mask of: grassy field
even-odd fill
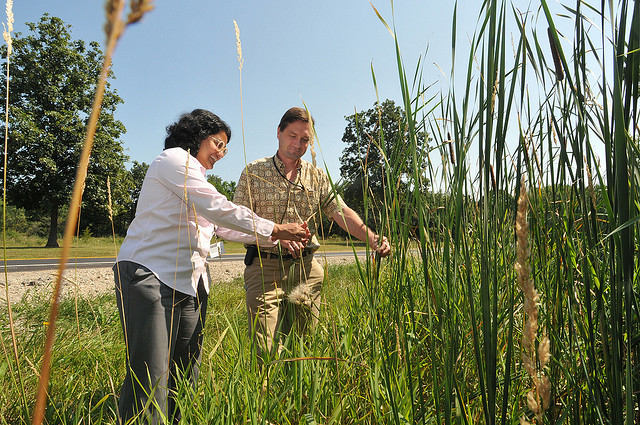
[[[46,240],[44,239],[29,237],[30,238],[11,239],[7,241],[6,254],[6,259],[59,258],[61,248],[45,248]],[[115,243],[113,238],[92,238],[79,238],[75,240],[72,249],[72,256],[77,257],[114,257],[124,238],[120,237],[116,238]],[[328,251],[348,251],[352,249],[352,246],[358,249],[364,249],[365,243],[358,241],[350,241],[343,238],[334,237],[325,239],[322,245]],[[239,243],[225,241],[225,252],[231,254],[245,253],[244,245]]]
[[[336,353],[350,361],[304,361],[269,365],[270,387],[268,396],[263,396],[258,389],[265,375],[258,370],[250,354],[242,281],[238,280],[217,285],[211,290],[200,385],[197,395],[185,387],[185,400],[196,397],[195,403],[186,402],[182,409],[187,423],[244,423],[258,412],[273,419],[285,416],[295,423],[304,423],[310,412],[314,412],[313,401],[301,396],[313,387],[318,396],[316,403],[321,406],[322,415],[329,415],[337,397],[349,397],[355,403],[368,382],[361,372],[369,367],[360,355],[353,357],[352,351],[361,350],[366,354],[368,341],[353,333],[362,319],[352,314],[361,304],[359,278],[355,266],[329,267],[325,295],[322,324],[305,344],[295,338],[287,342],[287,357],[335,357]],[[61,303],[49,391],[50,399],[45,416],[46,423],[68,424],[87,423],[116,423],[115,395],[124,376],[124,345],[114,296],[109,294],[98,298],[88,299],[67,299]],[[37,371],[48,318],[48,300],[34,292],[31,297],[13,306],[19,351],[19,362],[0,360],[0,382],[7,390],[0,393],[0,423],[29,423],[37,378]],[[334,394],[335,387],[322,385],[335,378],[343,380],[346,392],[356,391],[351,396]],[[2,343],[5,348],[12,346],[7,333],[2,334]],[[8,328],[7,319],[5,315],[0,319],[3,330]],[[365,404],[348,409],[367,409]]]

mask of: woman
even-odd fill
[[[168,127],[164,151],[150,164],[143,183],[134,220],[130,225],[114,266],[117,299],[127,350],[128,366],[119,401],[119,415],[123,423],[133,418],[157,424],[165,416],[177,422],[180,417],[172,398],[178,377],[189,379],[192,385],[197,381],[209,283],[206,261],[213,232],[224,239],[246,242],[283,240],[306,241],[310,234],[305,224],[277,224],[257,216],[248,208],[231,203],[206,180],[204,173],[225,155],[231,134],[229,126],[216,115],[206,110],[197,109],[180,117],[178,121]]]

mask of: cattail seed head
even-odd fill
[[[526,399],[528,408],[535,414],[538,415],[540,412],[540,406],[533,390],[529,390],[527,393]]]
[[[520,421],[520,425],[530,425],[530,421],[529,423],[524,416],[522,418],[521,416],[519,423]]]
[[[544,375],[538,379],[537,390],[538,388],[538,393],[542,403],[542,409],[541,414],[548,409],[550,405],[550,401],[551,385],[549,378],[545,375]]]
[[[561,61],[557,46],[555,40],[553,36],[553,30],[549,27],[547,31],[552,55],[554,63],[555,69],[556,77],[558,81],[562,81],[564,79],[564,75]]]
[[[494,170],[493,165],[490,164],[490,174],[492,186],[492,188],[495,192],[497,189],[497,184]]]
[[[540,367],[543,368],[547,366],[550,360],[551,355],[550,354],[550,339],[545,335],[539,345],[538,350],[538,358],[540,363]]]
[[[455,165],[455,157],[453,149],[452,142],[450,139],[448,143],[450,157],[452,165]]]

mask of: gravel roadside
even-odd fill
[[[63,296],[72,296],[77,293],[81,296],[90,298],[113,291],[113,273],[111,268],[101,267],[97,268],[67,269],[63,277]],[[46,292],[50,293],[56,280],[57,270],[46,271],[8,272],[7,277],[9,299],[12,304],[19,302],[26,295],[34,291],[41,294]],[[229,281],[237,277],[241,277],[244,269],[243,260],[233,261],[214,261],[208,264],[212,280],[212,284]],[[342,257],[327,257],[327,263],[332,264],[346,263],[353,261],[353,255]],[[0,305],[6,303],[7,291],[3,277],[0,286]]]

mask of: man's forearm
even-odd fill
[[[367,242],[371,245],[375,244],[377,240],[376,234],[369,229],[355,211],[348,207],[343,207],[342,210],[335,213],[332,218],[340,227],[356,238],[362,241]]]

